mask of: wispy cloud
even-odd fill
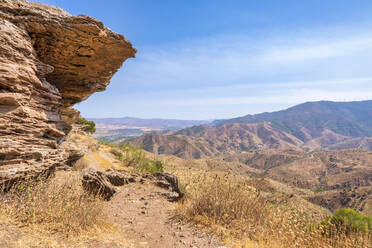
[[[360,71],[354,65],[372,57],[372,32],[363,32],[363,34],[353,34],[353,38],[340,36],[324,39],[317,38],[315,33],[312,40],[292,36],[276,38],[253,39],[243,36],[221,36],[217,38],[203,39],[157,47],[147,47],[139,51],[137,60],[128,65],[126,72],[123,76],[123,81],[134,82],[139,85],[146,85],[154,88],[164,86],[184,87],[188,85],[216,85],[240,82],[244,80],[247,84],[257,78],[266,80],[275,77],[294,76],[300,79],[299,75],[306,79],[310,76],[314,79],[321,79],[325,75],[335,77],[355,75],[359,76]]]
[[[268,35],[253,37],[238,35],[224,35],[216,37],[196,38],[181,42],[157,46],[139,48],[137,59],[126,62],[123,69],[116,76],[105,95],[93,95],[92,101],[108,103],[112,102],[112,115],[129,115],[130,108],[125,106],[135,106],[153,117],[184,117],[183,112],[169,114],[169,107],[174,112],[176,107],[183,108],[184,113],[203,111],[199,107],[208,106],[208,113],[200,113],[207,118],[228,117],[230,111],[225,111],[221,116],[218,112],[222,106],[229,106],[232,113],[246,114],[295,104],[307,101],[324,100],[332,100],[339,101],[372,99],[372,32],[368,30],[355,30],[345,28],[330,31],[325,30],[294,34]],[[84,111],[85,102],[79,108]],[[121,108],[116,109],[114,105],[119,104]],[[199,117],[190,114],[189,118]],[[108,95],[110,99],[104,97]]]
[[[350,56],[354,56],[361,52],[368,50],[372,50],[372,35],[363,36],[363,35],[358,37],[343,37],[329,40],[300,42],[298,41],[294,44],[282,47],[274,46],[268,49],[262,56],[263,61],[267,63],[281,63],[302,62],[312,60],[336,58]]]
[[[294,89],[285,91],[285,98],[283,94],[255,96],[217,97],[194,98],[182,99],[177,99],[173,98],[169,99],[159,99],[154,101],[150,100],[147,103],[157,107],[172,105],[173,106],[209,106],[232,105],[271,104],[294,104],[309,101],[318,101],[322,100],[339,101],[354,101],[367,100],[372,98],[372,93],[364,91],[355,90],[346,92],[344,91],[333,91],[331,92],[327,91],[304,89]]]
[[[267,91],[280,91],[299,88],[323,88],[328,89],[331,87],[337,87],[340,89],[347,88],[340,92],[349,92],[350,88],[354,89],[357,88],[361,89],[366,88],[371,88],[372,82],[372,77],[363,77],[359,78],[338,78],[326,80],[321,80],[303,81],[299,80],[293,81],[267,81],[259,83],[257,82],[230,84],[215,86],[205,86],[185,88],[178,89],[177,87],[168,89],[166,91],[170,96],[175,95],[193,96],[201,94],[227,94],[233,92],[239,92],[244,94],[248,91],[261,92],[260,95],[267,93]],[[139,95],[144,95],[149,97],[163,95],[165,90],[159,90],[153,89],[155,90],[140,92]],[[370,96],[372,99],[372,91]],[[137,95],[133,96],[137,98]]]

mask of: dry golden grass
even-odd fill
[[[311,219],[306,213],[306,209],[301,209],[301,206],[285,202],[279,203],[273,203],[266,200],[259,191],[252,187],[249,182],[227,174],[223,175],[204,173],[202,176],[194,177],[193,186],[188,185],[188,191],[184,200],[179,205],[177,209],[177,214],[179,218],[188,221],[192,221],[209,228],[233,247],[333,247],[337,248],[360,247],[372,247],[372,239],[368,234],[356,233],[345,234],[342,230],[330,227],[330,232],[325,233],[325,231],[313,224]]]
[[[34,181],[25,181],[17,183],[7,194],[3,195],[0,204],[0,209],[1,213],[20,225],[43,231],[50,233],[57,233],[69,236],[75,236],[104,225],[104,217],[102,212],[103,206],[103,201],[85,192],[80,185],[80,181],[78,176],[63,177],[63,180],[48,180],[42,179]]]
[[[82,176],[75,172],[69,173],[62,172],[53,178],[19,182],[5,194],[0,195],[0,247],[19,248],[39,247],[62,248],[70,247],[83,248],[94,247],[98,248],[109,247],[111,243],[117,247],[133,247],[133,245],[116,226],[106,221],[104,201],[96,197],[89,194],[83,190],[80,183]]]

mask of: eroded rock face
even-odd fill
[[[95,92],[104,90],[113,75],[127,58],[134,57],[136,51],[124,37],[111,31],[100,22],[88,16],[73,16],[59,8],[18,0],[0,0],[0,184],[18,177],[30,176],[47,171],[64,163],[69,156],[60,146],[66,136],[71,129],[70,124],[80,115],[71,105],[84,100]]]

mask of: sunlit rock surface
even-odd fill
[[[109,83],[112,76],[121,66],[126,59],[135,56],[136,51],[125,37],[115,33],[93,18],[84,15],[74,16],[59,8],[18,0],[0,0],[0,183],[10,182],[19,177],[34,176],[47,171],[51,171],[56,167],[63,165],[68,157],[68,153],[59,146],[71,129],[70,125],[79,115],[78,111],[72,109],[73,105],[84,100],[95,92],[104,90]]]

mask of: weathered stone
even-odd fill
[[[180,190],[178,185],[178,181],[177,177],[171,174],[166,173],[144,174],[130,173],[132,172],[111,169],[104,171],[97,171],[93,169],[89,169],[84,173],[82,181],[84,187],[87,191],[96,195],[100,195],[100,196],[109,201],[116,191],[114,186],[122,186],[126,184],[133,183],[149,183],[168,190],[169,192],[158,193],[172,201],[176,201],[183,197],[184,194]]]
[[[96,195],[100,196],[106,200],[110,200],[111,198],[116,192],[115,188],[113,187],[107,179],[107,177],[104,172],[98,171],[96,171],[92,169],[91,168],[88,172],[83,175],[82,184],[83,188],[87,191],[95,195]]]
[[[105,171],[105,175],[107,179],[112,185],[117,186],[122,186],[129,183],[134,181],[134,176],[128,173],[122,173],[116,170],[110,169]]]
[[[61,144],[71,129],[70,124],[78,118],[79,112],[71,108],[74,104],[84,100],[94,92],[104,90],[113,75],[127,58],[134,57],[136,51],[124,37],[111,31],[100,22],[88,16],[73,16],[61,9],[41,4],[33,3],[21,0],[0,0],[0,184],[42,171],[58,167],[73,159],[61,148]]]
[[[168,189],[173,192],[177,193],[178,194],[178,198],[182,198],[184,194],[183,193],[180,189],[179,187],[178,178],[174,175],[167,173],[156,173],[152,175],[157,179],[156,184],[160,187],[164,187]]]
[[[66,165],[71,166],[72,166],[80,159],[85,155],[84,153],[80,151],[76,151],[72,150],[73,151],[69,151],[69,153],[66,163]]]

